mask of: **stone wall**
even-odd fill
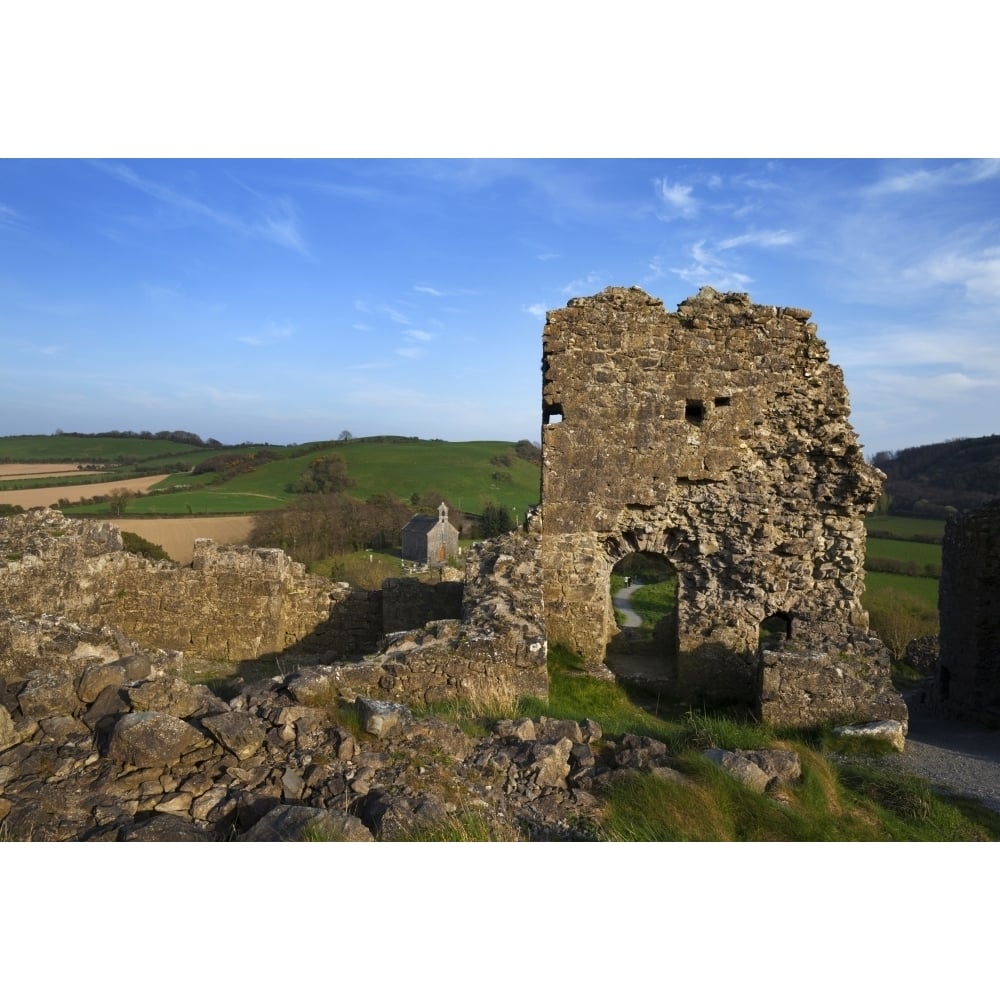
[[[434,621],[408,632],[387,634],[382,651],[355,663],[304,668],[297,682],[319,694],[334,688],[341,697],[372,696],[425,705],[462,699],[492,706],[506,706],[512,711],[519,695],[548,696],[547,649],[542,601],[540,541],[537,531],[516,532],[474,545],[468,554],[461,617]]]
[[[382,591],[360,591],[311,575],[278,550],[225,547],[199,539],[191,567],[155,562],[123,551],[120,531],[109,523],[70,519],[52,510],[37,510],[0,520],[0,606],[9,616],[46,615],[81,623],[85,634],[109,629],[124,644],[131,642],[209,659],[244,661],[280,654],[329,664],[312,673],[327,680],[335,674],[345,690],[429,703],[465,696],[483,699],[547,694],[546,658],[537,534],[515,534],[473,547],[466,564],[466,581],[427,585],[408,579],[387,581]]]
[[[462,582],[446,581],[433,584],[427,584],[411,578],[390,578],[383,582],[381,594],[382,618],[382,632],[387,634],[417,628],[431,621],[460,618],[462,614],[464,588]]]
[[[948,522],[944,533],[939,597],[940,625],[940,649],[936,679],[931,698],[932,702],[945,712],[994,726],[1000,725],[1000,501]]]
[[[220,546],[209,540],[197,540],[191,567],[152,561],[124,551],[120,531],[109,523],[66,518],[56,511],[42,509],[0,520],[0,605],[22,614],[57,614],[90,626],[115,628],[144,645],[193,653],[205,658],[230,661],[249,660],[297,646],[340,656],[372,651],[380,634],[380,616],[368,607],[372,600],[341,585],[309,574],[279,550]]]
[[[671,313],[639,288],[612,288],[549,313],[544,332],[543,383],[542,553],[547,637],[598,664],[617,629],[609,596],[609,579],[615,564],[630,552],[654,552],[666,557],[678,575],[677,646],[671,667],[677,692],[689,698],[760,700],[762,681],[758,653],[761,622],[776,614],[788,620],[790,638],[809,644],[868,643],[868,617],[861,604],[865,539],[863,515],[872,509],[881,491],[881,474],[866,464],[848,417],[848,399],[841,370],[832,364],[807,310],[754,305],[747,295],[703,290]],[[852,700],[852,712],[879,718],[889,672],[875,664],[868,709],[863,695]],[[845,706],[817,699],[811,713],[795,713],[812,721],[841,715]]]

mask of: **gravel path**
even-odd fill
[[[939,718],[929,714],[919,703],[910,703],[909,729],[904,754],[880,758],[885,766],[918,775],[938,788],[979,799],[992,810],[1000,812],[1000,730],[992,730],[974,724]]]
[[[634,584],[627,587],[622,588],[613,595],[613,605],[616,610],[620,611],[623,617],[622,626],[628,628],[637,628],[642,626],[642,619],[632,608],[630,599],[633,592],[639,589],[642,584]]]

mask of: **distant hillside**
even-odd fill
[[[885,489],[890,498],[891,513],[940,517],[979,507],[1000,495],[1000,434],[985,437],[961,439],[909,448],[896,452],[879,452],[873,458],[871,463],[887,474]]]
[[[522,517],[527,507],[538,503],[540,486],[540,452],[530,441],[449,442],[396,436],[345,439],[288,446],[242,444],[230,447],[206,442],[201,446],[163,437],[118,433],[101,436],[62,434],[48,436],[0,437],[0,462],[24,463],[63,462],[84,465],[79,474],[55,478],[43,471],[29,481],[21,472],[16,480],[0,482],[0,503],[15,490],[94,484],[93,496],[108,494],[117,480],[163,472],[167,476],[152,494],[128,500],[128,516],[154,516],[250,513],[282,507],[297,498],[296,485],[309,466],[325,456],[338,455],[351,482],[346,493],[360,500],[385,493],[413,506],[435,509],[443,496],[452,510],[479,514],[489,505],[499,505]],[[64,505],[65,512],[107,516],[108,501]]]

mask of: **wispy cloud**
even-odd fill
[[[585,278],[580,279],[576,279],[570,282],[561,289],[563,294],[571,295],[576,295],[598,285],[601,281],[601,276],[596,272],[589,272]]]
[[[263,239],[305,256],[309,256],[308,248],[299,230],[294,208],[289,199],[280,197],[271,203],[261,219],[250,221],[140,175],[128,166],[121,164],[111,164],[98,161],[95,166],[121,182],[160,202],[189,215],[206,221],[244,237]]]
[[[405,315],[389,305],[382,305],[377,307],[378,311],[388,316],[394,322],[401,325],[407,325],[411,322]]]
[[[706,241],[702,240],[693,245],[689,250],[691,261],[689,266],[669,269],[684,281],[698,286],[707,285],[726,290],[744,290],[752,283],[752,279],[746,274],[730,269],[726,263],[705,248]]]
[[[547,311],[546,306],[542,303],[534,303],[526,306],[522,306],[522,310],[536,318],[541,319],[545,318]]]
[[[404,332],[404,336],[411,340],[419,342],[427,342],[433,339],[433,335],[423,330],[417,329],[409,329]]]
[[[965,161],[934,169],[920,168],[889,176],[869,187],[866,192],[871,195],[886,195],[933,191],[944,187],[969,185],[992,179],[1000,175],[1000,159],[985,159],[983,160]]]
[[[443,290],[432,286],[424,285],[414,285],[413,290],[417,292],[435,297],[468,296],[478,294],[473,290],[464,288]]]
[[[969,255],[958,252],[950,252],[927,260],[917,267],[907,269],[903,276],[910,280],[963,286],[968,297],[973,300],[995,300],[1000,302],[1000,247],[992,246],[983,249],[978,255]]]
[[[7,204],[0,203],[0,229],[14,230],[25,228],[20,214]]]
[[[660,203],[659,217],[665,220],[678,217],[691,218],[697,214],[698,207],[696,201],[692,196],[693,187],[677,183],[672,184],[665,177],[654,179],[654,188]]]
[[[261,333],[243,335],[237,338],[240,342],[256,347],[269,346],[275,343],[284,341],[293,336],[294,328],[290,323],[280,324],[270,323]]]
[[[413,360],[422,356],[425,352],[422,347],[414,346],[404,346],[396,349],[394,353],[399,356],[409,360]]]
[[[715,245],[716,250],[723,251],[742,246],[755,246],[764,248],[794,244],[799,238],[798,234],[785,230],[764,230],[762,231],[750,231],[743,234],[718,241]]]

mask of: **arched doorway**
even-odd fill
[[[605,654],[605,664],[620,678],[637,682],[652,682],[658,688],[669,688],[677,677],[678,631],[678,578],[673,566],[663,555],[645,551],[630,553],[616,563],[611,572],[610,595],[617,628],[608,641]]]
[[[792,616],[784,612],[777,612],[762,620],[759,630],[759,648],[764,649],[771,649],[780,646],[784,640],[792,637]]]

